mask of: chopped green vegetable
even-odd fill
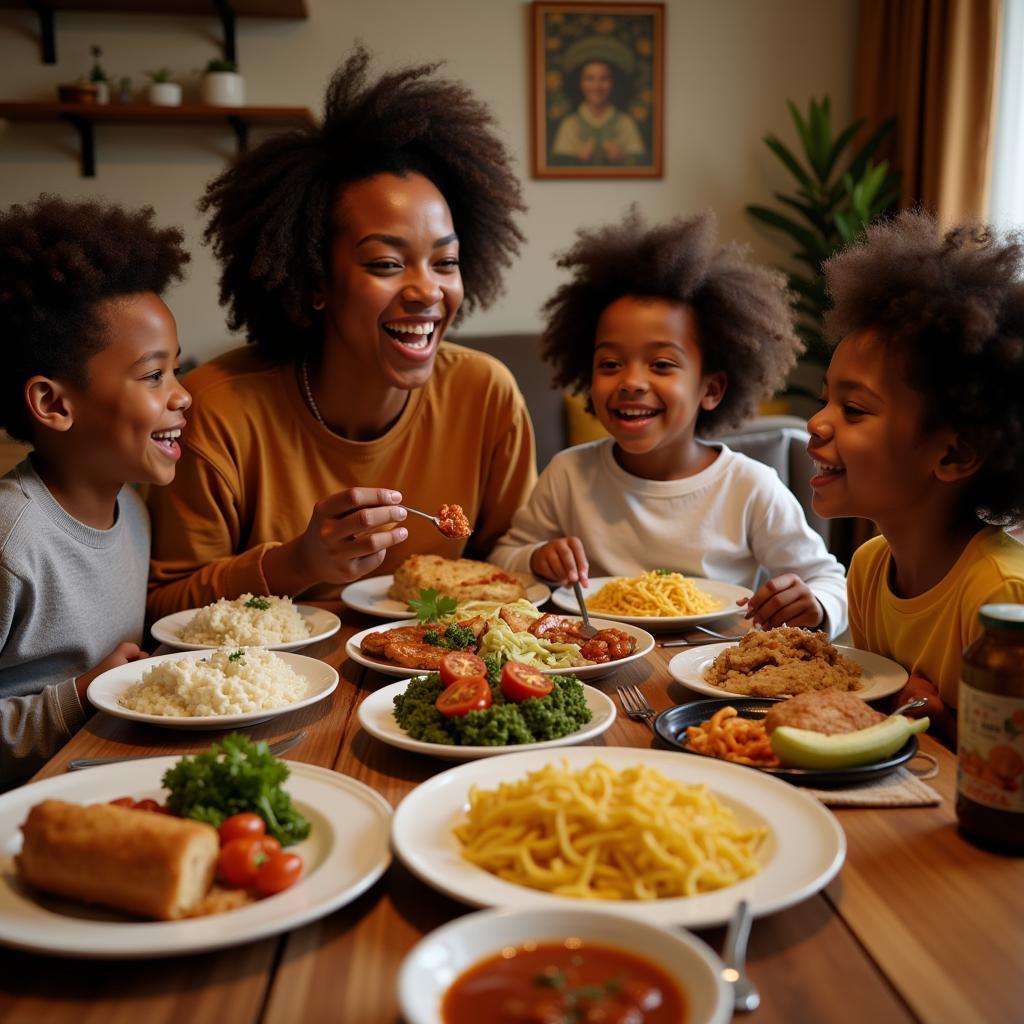
[[[260,610],[268,610],[271,606],[269,601],[264,598],[258,596],[254,596],[244,603],[244,607]]]
[[[419,599],[410,599],[409,606],[416,614],[418,621],[422,623],[435,622],[442,618],[455,612],[458,604],[454,599],[439,595],[437,590],[433,588],[421,589]]]
[[[449,650],[462,650],[476,643],[476,636],[472,630],[467,627],[462,627],[455,623],[450,623],[442,636],[435,630],[429,630],[423,634],[423,643],[442,647]]]
[[[286,764],[272,755],[265,741],[254,742],[239,734],[231,734],[205,752],[194,756],[184,756],[164,774],[162,783],[169,792],[168,806],[180,816],[210,823],[217,827],[227,818],[237,813],[254,812],[264,818],[268,833],[279,840],[284,847],[306,838],[310,831],[310,823],[294,806],[289,795],[280,787],[290,773]]]
[[[434,704],[444,687],[437,672],[412,679],[403,693],[394,698],[396,721],[413,739],[447,745],[476,746],[504,746],[559,738],[576,731],[592,719],[582,686],[573,676],[552,676],[553,690],[547,696],[511,703],[503,695],[498,684],[501,659],[489,655],[484,660],[488,667],[488,679],[492,693],[492,707],[455,717],[446,717]]]
[[[235,651],[227,657],[230,662],[237,662],[241,661],[244,657],[245,651],[241,649]]]
[[[665,576],[674,574],[674,570],[664,569],[656,569],[654,574],[661,576]]]

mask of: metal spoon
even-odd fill
[[[436,529],[447,537],[448,535],[442,528],[440,518],[410,507],[406,505],[401,506],[406,509],[407,513],[414,514],[429,520],[433,523]]]
[[[923,697],[920,697],[907,702],[897,708],[892,713],[892,715],[898,715],[910,710],[926,706],[927,704],[927,698]]]
[[[757,1009],[760,1004],[760,993],[745,971],[746,950],[752,919],[748,901],[740,900],[729,923],[722,952],[722,959],[726,966],[722,973],[722,978],[733,986],[734,1010],[739,1013],[750,1012]]]
[[[584,637],[589,638],[595,636],[599,631],[590,624],[589,616],[584,597],[581,587],[578,581],[573,581],[572,585],[578,604],[583,621],[578,631]]]

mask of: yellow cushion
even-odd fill
[[[596,417],[585,410],[586,396],[565,392],[564,399],[568,446],[573,446],[602,439],[610,436]]]

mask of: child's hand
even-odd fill
[[[786,573],[766,581],[750,599],[741,598],[736,604],[747,606],[745,618],[752,619],[756,625],[766,629],[784,625],[809,628],[814,628],[820,625],[824,619],[824,610],[807,585],[796,574]]]
[[[892,708],[923,697],[927,702],[924,706],[903,712],[906,717],[915,719],[927,716],[930,720],[929,732],[948,746],[955,749],[956,741],[956,721],[953,715],[943,702],[936,687],[925,677],[918,675],[911,675],[905,685],[893,699]]]
[[[76,678],[75,683],[77,693],[84,709],[89,713],[92,709],[86,700],[86,692],[90,683],[97,677],[107,671],[125,664],[150,656],[136,644],[131,642],[122,642],[104,659],[88,672]]]
[[[576,537],[562,537],[549,542],[536,550],[531,557],[530,564],[531,570],[536,576],[558,582],[561,586],[578,580],[584,587],[588,585],[589,566],[582,542]]]

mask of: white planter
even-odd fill
[[[182,104],[182,88],[179,83],[171,82],[152,82],[148,88],[148,96],[150,104],[162,106],[177,106]]]
[[[106,81],[100,80],[93,83],[96,87],[96,103],[102,105],[110,103],[110,90],[109,85]]]
[[[202,78],[200,88],[200,98],[203,103],[214,106],[233,107],[243,106],[245,102],[245,81],[243,76],[236,72],[206,72]]]

